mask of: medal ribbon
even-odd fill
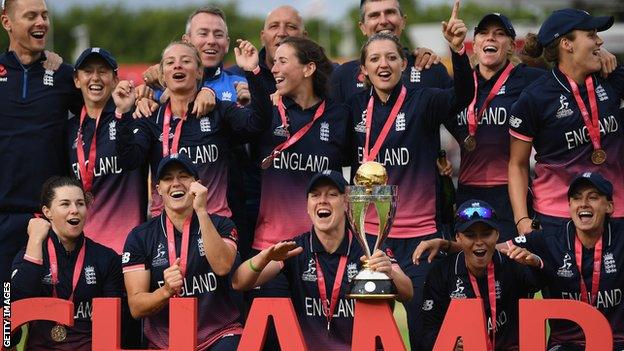
[[[182,127],[185,118],[181,118],[175,129],[173,142],[170,150],[169,147],[169,142],[170,122],[172,113],[170,103],[168,103],[165,109],[163,123],[162,146],[163,157],[167,157],[170,153],[174,154],[178,153]]]
[[[277,156],[281,152],[291,146],[297,142],[309,131],[316,120],[320,118],[323,114],[325,109],[326,102],[324,100],[316,110],[312,120],[305,125],[294,134],[290,137],[284,142],[275,147],[271,154],[264,160],[273,158]],[[280,97],[280,101],[278,103],[278,110],[280,117],[283,126],[287,126],[288,122],[285,108]]]
[[[369,149],[370,145],[370,137],[372,125],[374,102],[374,97],[372,94],[368,102],[366,114],[366,135],[363,159],[362,163],[375,159],[380,150],[380,149],[388,134],[390,129],[394,122],[403,104],[407,91],[406,86],[402,86],[398,97],[380,133],[372,149]]]
[[[94,171],[96,155],[96,143],[97,129],[100,118],[96,118],[94,130],[89,150],[88,163],[86,162],[83,144],[83,134],[82,130],[84,121],[87,115],[87,111],[85,106],[83,106],[80,117],[79,126],[77,133],[76,148],[79,170],[80,176],[85,192],[90,192],[92,188],[94,176]]]
[[[324,275],[322,268],[319,262],[318,254],[315,253],[315,257],[317,276],[317,283],[322,303],[324,313],[325,313],[327,321],[327,331],[330,331],[330,326],[340,293],[340,289],[347,261],[347,255],[341,255],[336,273],[331,295],[331,303],[327,297],[327,294]],[[351,246],[352,236],[351,232],[349,232],[349,250]]]
[[[182,235],[180,262],[179,264],[182,277],[185,278],[187,263],[188,251],[190,232],[190,227],[192,215],[187,217],[184,223]],[[174,264],[176,259],[175,238],[174,226],[170,219],[164,214],[166,221],[166,225],[169,260],[170,266]]]
[[[572,89],[573,95],[582,115],[584,123],[587,128],[594,150],[601,150],[601,144],[599,126],[599,116],[594,85],[591,75],[585,79],[591,112],[589,112],[581,96],[577,83],[566,75],[566,77]]]
[[[491,315],[492,331],[492,336],[488,340],[487,347],[488,351],[493,351],[495,347],[495,335],[497,327],[496,326],[496,296],[495,283],[494,266],[493,261],[490,261],[487,266],[487,274],[488,292],[490,308]],[[481,296],[478,285],[476,277],[469,272],[468,272],[471,284],[477,298],[481,298]],[[486,326],[487,328],[487,321]]]
[[[283,103],[281,96],[279,97],[278,106],[278,112],[280,116],[280,118],[282,122],[282,126],[286,132],[290,132],[288,130],[289,123],[288,125],[288,119],[286,113],[286,109]]]
[[[577,235],[575,238],[575,258],[580,277],[580,282],[581,300],[593,306],[598,294],[601,271],[602,245],[602,237],[597,241],[594,248],[593,269],[592,274],[591,301],[589,300],[587,290],[582,271],[582,244]]]
[[[477,115],[481,116],[487,109],[492,100],[498,93],[510,75],[514,67],[510,61],[495,83],[485,100],[481,108],[481,113],[477,113],[476,105],[478,93],[478,83],[477,72],[473,70],[474,90],[474,96],[467,110],[467,118],[469,135],[474,136],[478,127]]]
[[[53,289],[53,297],[58,298],[56,290],[56,286],[59,282],[58,273],[58,262],[55,248],[51,238],[48,238],[47,243],[48,253],[50,261],[50,265],[51,277]],[[73,297],[84,263],[85,254],[86,248],[86,240],[83,236],[82,246],[78,254],[77,260],[74,269],[72,277],[72,289],[68,300],[73,302]]]

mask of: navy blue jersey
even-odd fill
[[[331,77],[331,95],[334,100],[338,102],[346,102],[353,96],[365,90],[365,80],[360,68],[361,64],[359,60],[354,60],[345,63],[337,67],[334,71]],[[453,83],[444,65],[440,64],[431,65],[431,68],[419,71],[414,66],[415,58],[406,48],[404,50],[408,58],[407,63],[407,68],[402,75],[402,81],[405,86],[409,88],[415,88],[430,87],[443,89],[452,87]]]
[[[599,172],[613,182],[615,203],[624,203],[624,165],[622,154],[624,147],[624,129],[618,121],[620,101],[624,94],[624,67],[620,66],[604,80],[599,74],[593,75],[599,118],[601,141],[601,148],[607,153],[606,161],[601,165],[594,165],[591,160],[591,154],[594,149],[579,109],[565,75],[556,68],[543,76],[525,89],[512,109],[509,120],[511,135],[521,140],[532,142],[536,152],[535,178],[533,182],[533,207],[539,213],[550,216],[569,218],[567,190],[570,183],[575,176],[583,172]],[[586,86],[579,86],[580,94],[589,110],[589,104]],[[624,218],[624,206],[616,206],[613,218]]]
[[[406,238],[426,235],[436,233],[436,185],[438,174],[436,163],[439,141],[439,127],[451,113],[466,105],[473,95],[474,87],[471,83],[472,72],[466,55],[453,54],[455,81],[455,89],[419,88],[408,89],[407,95],[394,123],[382,145],[376,160],[385,166],[388,173],[388,184],[398,185],[398,199],[396,216],[389,236],[393,238]],[[362,161],[366,135],[366,112],[369,99],[372,93],[375,98],[370,140],[370,147],[375,144],[403,85],[399,84],[394,89],[386,103],[381,102],[373,89],[363,91],[352,97],[349,103],[354,139],[351,166],[352,173],[355,173]],[[369,211],[366,218],[366,232],[377,234],[378,217]]]
[[[243,331],[238,321],[239,311],[230,296],[230,282],[228,276],[219,276],[214,273],[206,257],[197,216],[193,214],[190,231],[186,273],[180,297],[194,297],[198,298],[197,323],[198,350],[203,350],[224,335],[232,333],[239,334]],[[149,291],[154,291],[164,285],[163,271],[170,266],[166,233],[165,212],[134,229],[127,238],[122,257],[123,273],[139,270],[150,270],[150,282]],[[150,348],[167,349],[168,341],[169,309],[167,304],[163,309],[153,315],[144,318],[144,332]],[[233,222],[225,217],[210,215],[212,223],[225,242],[237,247],[237,233]],[[176,257],[180,256],[182,234],[175,229]]]
[[[508,117],[512,106],[516,101],[525,87],[529,85],[544,74],[544,70],[528,67],[524,63],[514,67],[504,84],[491,101],[484,115],[481,108],[487,97],[504,69],[502,69],[488,80],[482,77],[476,68],[478,84],[477,100],[475,106],[479,114],[477,130],[475,137],[477,147],[472,151],[468,152],[463,146],[463,142],[469,134],[467,120],[467,107],[462,110],[447,122],[445,126],[461,146],[461,160],[459,174],[459,183],[472,186],[487,186],[506,185],[508,176],[509,148],[510,143]]]
[[[96,140],[97,145],[92,189],[93,201],[89,206],[87,220],[84,230],[87,236],[121,253],[127,235],[132,229],[145,221],[147,204],[147,171],[146,162],[131,170],[124,169],[118,159],[116,147],[117,129],[117,120],[114,113],[115,106],[111,98],[99,118]],[[77,133],[79,126],[80,118],[73,118],[69,123],[69,132],[66,139],[68,143],[69,157],[73,173],[77,178],[81,177],[77,154]],[[86,117],[83,126],[83,147],[85,159],[88,159],[95,126],[95,119]]]
[[[0,132],[0,163],[2,167],[0,174],[0,212],[24,212],[31,213],[39,210],[39,195],[43,182],[51,176],[68,174],[68,166],[66,145],[63,141],[65,136],[69,108],[76,114],[82,105],[82,101],[79,91],[75,88],[72,77],[73,70],[70,65],[62,64],[57,71],[45,70],[42,65],[45,56],[28,66],[23,66],[13,52],[6,52],[0,56],[0,119],[3,126]]]
[[[523,266],[497,251],[492,258],[494,265],[496,304],[496,321],[495,350],[518,350],[518,299],[529,297],[531,293],[538,291],[548,280],[551,275],[551,270],[546,264],[542,270]],[[470,279],[463,251],[435,262],[428,273],[424,288],[424,301],[422,306],[423,320],[423,347],[427,350],[432,350],[449,306],[451,299],[476,298]],[[483,301],[485,317],[488,325],[488,332],[492,329],[488,291],[487,274],[477,278],[477,284]]]
[[[61,343],[53,341],[50,337],[50,331],[56,323],[49,321],[30,321],[27,350],[91,350],[91,339],[92,329],[91,325],[92,299],[98,297],[123,297],[123,279],[118,255],[111,249],[86,238],[86,243],[84,263],[73,297],[74,309],[74,327],[67,327],[67,339]],[[43,243],[43,262],[36,262],[25,256],[25,249],[21,250],[16,256],[13,263],[11,286],[12,300],[17,300],[36,297],[53,297],[49,255],[46,242]],[[70,252],[66,251],[54,232],[50,230],[48,237],[52,239],[56,251],[58,263],[58,277],[59,281],[55,288],[59,298],[68,300],[72,290],[72,278],[78,255],[82,245],[84,235],[80,235],[74,250]]]
[[[302,253],[284,261],[282,271],[287,278],[289,282],[293,302],[306,343],[309,348],[317,350],[347,351],[351,349],[355,300],[346,297],[349,291],[349,285],[362,266],[360,257],[365,254],[354,236],[349,244],[349,235],[345,235],[338,249],[332,253],[326,252],[322,244],[313,230],[291,239],[304,249]],[[337,273],[339,261],[342,255],[347,255],[347,263],[340,288],[340,293],[331,322],[329,334],[327,330],[327,319],[322,310],[322,305],[317,281],[316,262],[317,255],[324,275],[327,298],[331,300],[333,284]],[[392,252],[384,246],[383,249],[395,264]],[[374,247],[374,238],[368,236],[369,247]]]
[[[553,268],[555,275],[543,292],[544,298],[581,300],[580,285],[580,275],[576,264],[575,245],[576,230],[573,222],[569,221],[556,232],[548,233],[538,231],[527,235],[514,238],[511,242],[518,246],[524,247],[538,255]],[[622,301],[622,290],[624,286],[624,275],[622,271],[624,266],[624,227],[621,221],[611,221],[606,224],[602,239],[602,259],[600,279],[598,294],[595,299],[595,306],[607,319],[611,326],[613,334],[614,348],[620,349],[624,348],[624,305]],[[580,328],[573,322],[558,319],[549,321],[551,331],[549,344],[554,345],[561,344],[570,344],[578,346],[585,346],[584,336]],[[582,275],[586,285],[589,297],[591,296],[594,249],[589,249],[582,247]]]
[[[208,213],[230,216],[231,212],[227,204],[228,162],[231,144],[235,142],[244,142],[252,135],[266,129],[269,121],[247,109],[238,107],[236,103],[218,100],[214,110],[205,115],[198,118],[191,115],[184,121],[180,139],[179,152],[187,154],[197,167],[200,181],[208,188]],[[118,154],[124,167],[132,168],[148,159],[153,174],[162,158],[162,141],[163,119],[166,108],[163,104],[151,117],[138,120],[131,125],[132,117],[126,113],[118,125],[118,136],[117,140]],[[152,178],[152,200],[151,209],[152,215],[158,215],[162,210],[162,200],[155,190],[156,180]],[[174,131],[181,119],[172,116],[170,124],[169,145],[173,144]]]
[[[270,167],[262,172],[262,188],[258,218],[254,240],[253,248],[261,250],[283,240],[287,240],[309,228],[312,224],[306,212],[307,186],[310,178],[316,173],[330,169],[341,171],[343,165],[347,162],[346,157],[349,146],[348,127],[348,110],[344,105],[335,103],[326,99],[324,113],[313,124],[307,133],[296,143],[282,152],[273,161]],[[269,156],[276,147],[288,140],[277,107],[270,103],[269,95],[262,87],[260,75],[247,74],[247,78],[250,83],[252,98],[263,117],[271,120],[271,127],[260,135],[258,145],[261,157]],[[288,132],[292,136],[311,121],[321,102],[305,110],[290,98],[282,97],[289,123]]]

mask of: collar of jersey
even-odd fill
[[[574,250],[574,245],[576,233],[575,226],[572,220],[569,220],[566,224],[566,230],[567,246],[570,251]],[[603,243],[604,246],[607,247],[611,246],[612,240],[612,231],[611,222],[607,217],[605,220],[604,227],[605,229],[602,235]]]
[[[220,64],[214,67],[205,67],[204,70],[204,80],[207,81],[214,80],[220,77],[223,72],[223,62],[220,63]]]
[[[49,238],[51,238],[57,253],[57,257],[61,256],[64,257],[68,257],[63,253],[67,252],[54,231],[50,228],[48,235]],[[75,260],[82,246],[84,234],[85,233],[81,233],[76,240],[76,245],[74,249],[69,254],[70,260]]]
[[[310,247],[312,253],[321,253],[326,252],[324,247],[318,238],[313,227],[310,232],[311,240],[311,249]],[[345,228],[345,234],[342,241],[336,251],[330,255],[348,255],[349,251],[349,243],[348,232]]]
[[[396,101],[403,85],[403,84],[400,80],[399,83],[393,88],[391,93],[387,102],[383,103],[380,99],[375,90],[374,87],[371,87],[371,92],[377,101],[383,105],[388,105],[393,106],[395,101]]]

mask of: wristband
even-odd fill
[[[251,257],[248,261],[249,263],[249,267],[253,272],[257,273],[261,273],[262,271],[262,269],[259,269],[253,265]]]
[[[527,219],[531,219],[530,217],[526,216],[525,216],[521,218],[516,222],[515,226],[517,227],[522,220]]]

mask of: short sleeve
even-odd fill
[[[139,270],[145,270],[149,269],[147,262],[147,254],[144,240],[140,239],[142,235],[145,235],[144,231],[139,228],[135,228],[127,237],[121,259],[121,264],[123,273]]]
[[[211,220],[212,220],[215,227],[220,236],[227,242],[232,243],[236,248],[238,244],[238,234],[237,229],[233,221],[226,217],[215,216],[211,216]]]
[[[537,133],[538,127],[537,123],[539,115],[534,110],[532,102],[532,97],[528,94],[526,89],[520,96],[516,103],[512,106],[511,113],[509,120],[509,130],[512,137],[528,142],[532,142]]]

